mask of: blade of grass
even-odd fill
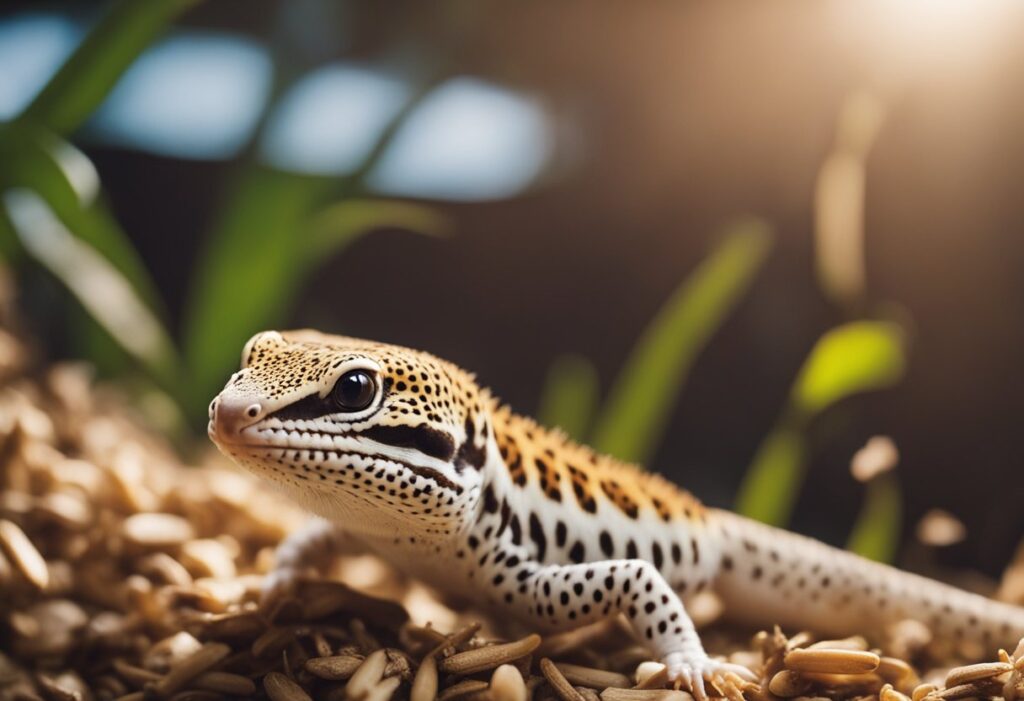
[[[896,554],[902,525],[902,498],[899,483],[895,474],[887,472],[868,483],[865,501],[847,543],[848,549],[867,558],[882,562],[892,562]]]
[[[787,522],[796,500],[802,480],[806,457],[806,446],[802,433],[791,427],[783,426],[770,434],[760,447],[747,475],[737,501],[736,509],[739,513],[766,523],[779,525]]]
[[[163,312],[155,283],[132,242],[103,204],[97,197],[99,182],[95,169],[87,157],[68,142],[42,128],[23,124],[8,124],[0,128],[0,189],[23,187],[39,193],[61,221],[65,222],[73,234],[105,257],[131,284],[152,309]]]
[[[565,354],[555,358],[549,370],[543,389],[537,418],[543,425],[562,428],[572,439],[583,440],[585,436],[597,404],[599,390],[597,372],[592,363],[584,356],[573,354]]]
[[[766,256],[770,243],[770,231],[763,221],[751,218],[738,221],[731,226],[724,241],[688,278],[662,307],[635,345],[612,389],[594,431],[593,444],[596,449],[626,460],[642,463],[649,458],[660,439],[667,424],[673,400],[678,394],[696,358],[748,288]]]
[[[825,333],[814,346],[797,377],[781,419],[760,447],[738,493],[736,510],[741,514],[778,526],[787,525],[806,469],[804,451],[780,451],[777,446],[780,441],[789,441],[791,436],[802,436],[809,422],[821,411],[851,395],[884,388],[895,384],[902,376],[905,365],[905,344],[902,329],[892,322],[858,321],[842,325]]]
[[[59,70],[26,109],[21,118],[31,123],[45,126],[60,135],[67,135],[75,131],[97,108],[129,65],[158,37],[172,20],[199,0],[119,0],[113,3]]]

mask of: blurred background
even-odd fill
[[[1014,0],[922,0],[812,3],[392,2],[305,0],[155,0],[148,2],[6,2],[0,10],[0,249],[18,300],[17,324],[38,340],[41,359],[85,358],[124,389],[187,455],[203,445],[206,404],[234,369],[244,339],[262,328],[306,326],[426,349],[473,370],[506,401],[604,449],[668,475],[706,500],[916,569],[963,567],[996,576],[1024,534],[1023,417],[1024,404],[1024,6]]]

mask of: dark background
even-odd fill
[[[290,323],[421,347],[468,367],[518,410],[533,412],[552,358],[563,352],[581,353],[596,363],[605,391],[641,330],[680,281],[706,254],[719,228],[739,213],[762,215],[775,228],[775,248],[753,287],[699,360],[676,406],[668,434],[651,465],[714,504],[727,506],[759,442],[774,424],[796,372],[817,337],[847,317],[826,299],[814,277],[813,196],[817,171],[830,150],[842,101],[851,91],[868,89],[884,101],[887,116],[868,159],[866,213],[867,294],[871,303],[897,305],[911,322],[912,342],[907,375],[897,388],[845,401],[812,425],[813,462],[793,527],[841,544],[860,506],[864,488],[848,475],[849,458],[872,434],[889,434],[900,448],[908,533],[927,508],[944,507],[967,523],[968,540],[937,554],[940,562],[998,573],[1024,533],[1021,418],[1024,414],[1024,190],[1024,22],[1011,4],[936,2],[936,14],[906,15],[889,3],[532,3],[353,2],[330,5],[338,27],[320,27],[323,40],[303,42],[302,14],[322,3],[217,0],[186,13],[183,25],[242,33],[274,44],[288,71],[340,58],[370,61],[398,45],[454,74],[477,75],[540,95],[562,126],[557,160],[530,190],[500,202],[436,203],[454,221],[455,236],[443,241],[391,230],[367,237],[306,281]],[[86,142],[82,146],[97,166],[112,210],[136,243],[166,299],[173,323],[181,313],[186,283],[209,223],[244,155],[225,161],[180,160]],[[50,6],[88,15],[88,2]],[[7,3],[12,12],[39,3]]]

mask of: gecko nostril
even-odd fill
[[[246,412],[247,416],[254,419],[258,417],[262,407],[258,404],[252,404],[247,408]]]

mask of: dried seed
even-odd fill
[[[129,516],[122,524],[121,532],[126,541],[140,548],[149,549],[164,549],[178,546],[195,537],[192,525],[182,517],[173,514],[144,512]]]
[[[921,701],[927,696],[935,692],[938,688],[935,684],[925,683],[926,684],[921,684],[915,687],[912,694],[912,701]]]
[[[332,656],[328,657],[312,658],[305,662],[304,667],[306,671],[321,679],[330,680],[345,680],[350,678],[363,663],[364,658],[353,656]]]
[[[45,590],[49,582],[49,574],[45,560],[21,528],[11,521],[4,519],[0,519],[0,545],[13,563],[27,580],[33,584],[38,590]]]
[[[570,683],[549,658],[542,658],[540,661],[540,670],[548,682],[563,701],[585,701],[582,696],[574,689]]]
[[[630,688],[632,684],[631,680],[626,675],[588,667],[559,662],[554,664],[568,681],[575,685],[588,687],[601,690],[609,687],[624,688]]]
[[[36,508],[48,518],[70,530],[82,530],[91,524],[93,517],[92,509],[87,501],[79,496],[63,492],[51,492],[40,497],[36,503]]]
[[[457,683],[443,690],[437,697],[437,701],[448,701],[484,691],[488,688],[487,682],[478,680],[468,679]]]
[[[181,563],[199,577],[210,577],[222,579],[234,578],[237,573],[233,558],[227,548],[222,542],[212,539],[195,539],[183,544],[181,550]]]
[[[160,674],[131,664],[120,658],[115,658],[112,664],[114,670],[118,675],[122,679],[132,686],[141,687],[148,683],[155,682],[162,678]]]
[[[270,672],[263,678],[263,687],[265,692],[272,701],[312,701],[311,697],[295,682],[283,674],[276,672]]]
[[[372,688],[368,694],[364,697],[363,701],[386,701],[390,699],[401,682],[401,678],[397,676],[385,678]]]
[[[251,612],[246,613],[230,613],[216,615],[206,621],[203,630],[203,638],[221,640],[246,641],[251,640],[259,636],[265,630],[266,625],[258,614]]]
[[[869,672],[876,670],[880,663],[880,658],[877,654],[865,651],[834,649],[793,649],[786,653],[784,661],[786,667],[796,671],[835,674],[857,674]]]
[[[980,679],[970,683],[947,688],[933,694],[936,698],[947,700],[994,696],[1002,693],[1003,689],[1002,684],[993,678]]]
[[[991,662],[957,667],[949,671],[945,680],[946,689],[980,680],[987,679],[1001,675],[1012,670],[1013,666],[1008,663],[1000,662]]]
[[[202,647],[202,643],[189,633],[182,631],[161,640],[152,645],[143,657],[142,664],[148,670],[159,672],[165,672],[175,665],[199,651]]]
[[[413,682],[410,694],[410,701],[433,701],[437,694],[438,684],[437,660],[431,654],[424,658],[416,672]]]
[[[899,685],[905,683],[910,683],[918,678],[914,669],[906,662],[898,658],[886,656],[882,656],[876,673],[885,680],[895,685]]]
[[[637,682],[637,688],[643,689],[658,688],[664,687],[668,680],[667,670],[665,664],[647,660],[638,665],[635,674]]]
[[[852,636],[844,639],[819,641],[807,646],[807,649],[828,649],[851,650],[857,650],[864,651],[868,650],[868,644],[865,638],[861,636]]]
[[[36,681],[44,695],[51,701],[82,701],[84,697],[83,691],[84,683],[79,679],[63,673],[60,678],[53,678],[44,674],[37,674]]]
[[[911,698],[900,692],[895,690],[891,684],[885,684],[879,692],[879,701],[911,701]]]
[[[529,695],[527,687],[519,670],[511,665],[505,664],[498,667],[491,676],[490,689],[494,701],[527,701]],[[409,701],[419,701],[412,697]]]
[[[601,701],[694,701],[694,697],[687,692],[681,690],[659,689],[622,689],[611,687],[600,693]]]
[[[295,632],[289,628],[270,628],[253,641],[251,648],[252,655],[257,658],[264,658],[279,655],[295,638]]]
[[[531,653],[539,646],[541,639],[539,635],[533,634],[512,643],[499,644],[483,647],[456,654],[441,661],[440,669],[447,673],[466,675],[490,669],[517,659]]]
[[[368,656],[351,677],[346,687],[347,697],[354,699],[361,699],[370,692],[371,688],[379,682],[384,672],[388,660],[384,649],[379,649]]]
[[[212,671],[203,673],[192,682],[192,686],[199,689],[237,696],[249,696],[256,693],[256,685],[250,678],[241,675],[226,672]]]
[[[168,696],[183,688],[187,684],[202,673],[210,669],[226,657],[232,651],[227,645],[219,642],[207,643],[199,650],[190,656],[174,664],[163,678],[152,684],[153,691],[162,696]]]
[[[186,587],[192,584],[193,578],[182,564],[165,552],[154,552],[140,559],[137,565],[137,571],[148,578],[160,583]]]
[[[321,632],[314,632],[312,636],[316,657],[328,657],[332,656],[333,652],[330,644]]]
[[[796,697],[806,693],[811,688],[811,682],[803,677],[799,672],[788,670],[783,670],[774,675],[771,679],[768,685],[769,691],[776,696],[787,698]]]

